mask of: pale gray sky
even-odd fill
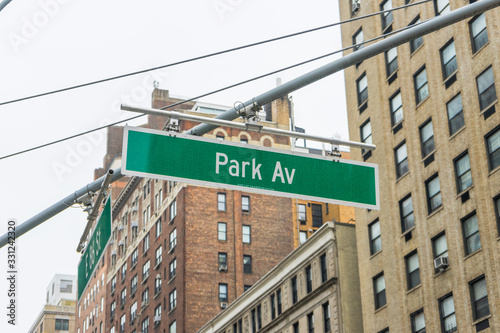
[[[0,14],[0,102],[151,67],[328,24],[338,21],[338,2],[331,0],[294,1],[228,0],[161,1],[155,0],[131,1],[13,0]],[[117,106],[123,101],[135,105],[149,106],[154,79],[160,82],[160,88],[170,90],[171,95],[192,97],[283,67],[340,49],[340,29],[329,28],[322,31],[163,70],[22,102],[0,106],[0,157],[12,153],[134,115],[120,111]],[[7,232],[7,219],[13,217],[21,223],[93,180],[93,169],[101,166],[105,148],[105,132],[103,131],[0,161],[0,234]],[[55,273],[76,274],[79,257],[75,250],[86,221],[86,214],[79,208],[70,208],[17,240],[19,273],[18,278],[17,327],[8,326],[6,317],[7,287],[6,278],[0,279],[0,303],[3,309],[0,315],[0,332],[27,332],[44,305],[46,287]],[[338,132],[344,139],[348,138],[343,78],[340,73],[293,93],[297,125],[316,135],[331,136]],[[285,82],[335,59],[330,58],[202,99],[206,102],[227,105],[247,100],[274,87],[278,76]],[[0,271],[7,272],[7,253],[4,247],[0,252]]]

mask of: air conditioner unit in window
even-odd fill
[[[357,13],[360,9],[360,2],[359,0],[355,0],[354,2],[353,0],[352,7],[352,12],[353,14],[357,14]]]
[[[219,271],[223,271],[227,272],[228,266],[227,268],[227,264],[219,264]]]
[[[226,302],[222,302],[221,301],[220,306],[222,309],[226,309],[228,305],[228,303]]]
[[[161,316],[157,315],[155,316],[154,317],[154,323],[155,325],[160,323],[161,321]]]
[[[443,256],[436,258],[434,261],[434,265],[436,270],[442,270],[446,269],[449,265],[448,258],[447,256]]]

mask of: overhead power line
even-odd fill
[[[242,85],[291,69],[340,53],[372,42],[417,26],[427,21],[427,20],[416,24],[382,35],[348,47],[338,50],[289,66],[236,83],[204,94],[162,107],[160,110],[163,110],[174,107],[193,101]],[[92,129],[47,143],[0,157],[0,160],[12,157],[46,147],[97,131],[142,117],[144,114],[142,115],[138,115]]]
[[[373,13],[330,24],[302,31],[261,41],[207,54],[163,65],[119,75],[107,78],[89,82],[63,88],[42,93],[2,102],[0,102],[0,106],[14,103],[50,95],[76,89],[107,82],[119,79],[146,73],[148,72],[175,66],[208,58],[236,51],[269,43],[313,32],[351,22],[367,18],[373,16],[413,6],[422,4],[433,0],[424,0],[419,2],[413,3],[383,11]]]

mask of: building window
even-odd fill
[[[68,331],[69,329],[69,320],[67,319],[55,319],[55,330],[57,331],[59,330],[64,331]]]
[[[221,211],[226,211],[226,194],[224,193],[218,193],[217,197],[218,203],[218,210]]]
[[[276,305],[275,294],[271,294],[270,296],[271,316],[271,320],[274,320],[276,317]]]
[[[149,233],[147,233],[144,238],[143,241],[143,253],[146,253],[148,250],[150,246],[150,240]]]
[[[111,282],[111,292],[113,293],[115,291],[116,285],[116,275],[112,277]]]
[[[138,257],[138,250],[137,248],[132,252],[131,259],[131,263],[132,267],[135,267],[136,263],[137,265]]]
[[[385,52],[386,65],[386,69],[387,77],[390,77],[398,68],[397,52],[397,48],[395,47]]]
[[[410,42],[410,52],[413,53],[418,49],[420,48],[420,47],[423,43],[423,37],[419,37],[411,41]],[[409,24],[412,25],[417,25],[421,23],[421,20],[419,16],[418,16]]]
[[[467,217],[462,220],[463,231],[465,244],[465,255],[468,255],[480,249],[481,249],[481,245],[479,232],[478,225],[477,216],[475,212],[473,214]]]
[[[417,72],[414,76],[415,96],[417,105],[423,101],[427,98],[429,94],[427,78],[426,70],[425,65],[422,69]]]
[[[149,318],[147,317],[146,319],[142,321],[141,327],[142,331],[141,333],[148,333],[149,331]]]
[[[220,133],[217,133],[216,135],[216,139],[222,141],[226,138],[225,137],[224,134]]]
[[[155,326],[157,326],[161,321],[161,304],[160,304],[155,308],[154,313],[154,318]]]
[[[453,39],[440,51],[441,56],[443,75],[443,79],[445,80],[451,76],[456,70],[457,72],[457,64],[455,46]]]
[[[123,314],[120,320],[120,333],[124,333],[125,331],[126,316],[127,315]]]
[[[176,303],[177,297],[176,289],[173,290],[173,291],[169,293],[169,311],[171,311],[176,307]]]
[[[261,305],[258,305],[256,309],[257,309],[257,329],[261,329],[262,325],[262,318]]]
[[[251,243],[251,227],[248,225],[244,225],[242,226],[243,236],[243,243]]]
[[[381,240],[380,223],[378,219],[377,220],[373,222],[368,226],[369,230],[370,248],[370,254],[372,255],[376,253],[381,250],[382,244],[381,245]]]
[[[227,271],[227,253],[219,252],[218,255],[219,270]]]
[[[176,228],[170,233],[169,238],[169,249],[171,250],[175,248],[177,244],[177,235]]]
[[[137,302],[138,301],[134,302],[130,308],[130,323],[133,323],[135,320],[137,313]]]
[[[432,241],[433,249],[434,259],[441,257],[448,257],[448,253],[446,237],[445,233],[443,233],[435,237]]]
[[[385,32],[390,32],[392,29],[389,28],[391,25],[393,21],[393,15],[392,11],[390,11],[392,8],[392,0],[385,0],[380,6],[380,10],[383,11],[388,11],[390,12],[386,12],[381,14],[382,22],[382,30],[385,34]]]
[[[323,219],[322,212],[322,205],[320,204],[311,204],[312,213],[313,227],[318,227],[318,228],[322,226]]]
[[[322,283],[326,282],[327,278],[327,269],[326,254],[324,254],[320,256],[320,260],[321,276],[321,281]]]
[[[126,288],[124,288],[121,293],[120,301],[120,305],[123,306],[124,306],[126,299]]]
[[[157,274],[155,280],[155,287],[154,294],[155,296],[159,294],[161,291],[161,285],[162,283],[161,278],[161,274]]]
[[[449,0],[436,0],[435,2],[435,6],[436,16],[448,13],[450,12]]]
[[[364,143],[368,144],[372,144],[372,133],[370,119],[368,119],[360,128],[361,137],[361,141]],[[362,154],[364,154],[369,150],[362,149]]]
[[[149,288],[147,288],[143,291],[142,295],[141,300],[142,298],[142,307],[143,307],[149,304]]]
[[[488,41],[485,17],[484,12],[470,21],[469,26],[471,38],[472,49],[474,53],[480,50]]]
[[[412,333],[424,333],[426,332],[425,323],[425,319],[423,310],[422,309],[410,315],[411,319]]]
[[[328,302],[322,305],[323,313],[324,325],[323,323],[325,333],[331,332],[331,328],[330,317],[331,317],[330,312],[330,307]]]
[[[427,198],[428,212],[429,214],[435,211],[439,208],[441,207],[442,203],[441,197],[440,188],[439,176],[436,174],[426,181],[426,190]]]
[[[244,273],[251,274],[252,272],[252,257],[249,255],[243,255],[243,269]]]
[[[244,144],[248,144],[248,139],[247,137],[243,137],[243,135],[240,139],[240,143]]]
[[[420,127],[420,136],[421,148],[422,156],[423,158],[427,156],[432,152],[435,150],[435,146],[432,120],[430,120]]]
[[[498,127],[486,136],[486,144],[490,170],[493,170],[500,166],[500,127]]]
[[[451,136],[456,133],[459,129],[463,128],[465,124],[464,119],[462,101],[461,95],[460,93],[447,103],[448,123],[449,127],[450,135]]]
[[[169,267],[169,279],[171,279],[175,277],[176,275],[176,268],[177,264],[176,262],[176,258],[175,258],[170,262]]]
[[[170,220],[172,221],[175,217],[177,212],[176,201],[175,199],[174,199],[171,204],[169,208],[170,212]]]
[[[72,293],[72,281],[70,280],[61,280],[60,285],[60,292],[63,293]]]
[[[375,309],[378,309],[386,304],[385,280],[383,273],[382,273],[377,276],[373,278],[374,291],[375,303]]]
[[[227,224],[223,222],[218,222],[218,240],[226,241],[227,239]]]
[[[147,279],[149,276],[150,262],[149,260],[143,265],[142,276],[143,280]]]
[[[299,234],[300,240],[300,244],[303,244],[307,239],[307,232],[305,231],[300,231]]]
[[[403,233],[408,230],[414,226],[414,217],[413,210],[412,199],[411,195],[409,195],[403,199],[399,202],[401,219],[402,227],[402,231]]]
[[[277,305],[277,313],[279,316],[282,312],[282,302],[281,293],[281,289],[279,289],[276,291]]]
[[[363,48],[364,45],[362,44],[364,41],[364,37],[362,28],[361,28],[353,35],[352,40],[354,47],[353,46],[353,51],[359,50],[359,49]]]
[[[497,224],[498,233],[500,234],[500,195],[498,195],[498,196],[494,198],[494,202],[495,212],[496,216]]]
[[[158,266],[162,261],[162,246],[160,245],[157,249],[155,253],[155,266]]]
[[[293,333],[299,333],[299,323],[297,322],[293,324]]]
[[[446,333],[457,332],[457,327],[456,318],[453,298],[451,294],[444,297],[439,300],[440,318],[442,328],[442,332]]]
[[[365,73],[356,81],[357,86],[358,106],[360,106],[366,102],[368,98],[367,82],[367,78]]]
[[[251,285],[244,285],[244,292],[245,292],[251,288],[253,286]]]
[[[457,193],[460,193],[472,186],[472,179],[468,152],[466,152],[454,160],[455,174],[456,175]]]
[[[420,284],[420,278],[419,267],[418,254],[419,253],[415,252],[411,254],[405,257],[405,258],[407,273],[408,290],[412,289]]]
[[[298,217],[300,222],[301,220],[301,224],[305,224],[306,218],[306,205],[304,204],[298,204]]]
[[[116,303],[117,302],[113,301],[110,306],[110,317],[113,318],[115,314],[116,304]]]
[[[121,270],[121,280],[123,281],[125,279],[126,275],[127,268],[127,264],[126,262],[122,265]]]
[[[134,295],[137,289],[137,285],[138,281],[137,273],[131,280],[131,295]]]
[[[223,283],[219,283],[219,302],[227,302],[228,300],[228,288],[227,284]]]
[[[292,293],[292,304],[294,304],[298,301],[297,286],[297,278],[296,276],[292,278],[291,277]]]
[[[169,333],[176,333],[176,321],[174,320],[169,326]]]
[[[489,308],[487,291],[485,277],[483,276],[471,282],[470,281],[471,302],[473,315],[473,319],[477,320],[486,316],[490,314]]]
[[[243,196],[241,197],[242,201],[242,211],[245,212],[249,212],[250,210],[250,200],[249,196]]]
[[[401,177],[405,174],[409,172],[407,150],[406,143],[404,142],[397,147],[396,146],[395,150],[396,174],[397,178]]]
[[[485,109],[497,100],[495,85],[493,71],[491,66],[482,73],[477,77],[477,86],[479,97],[480,109],[483,110]]]
[[[403,111],[401,94],[398,90],[398,92],[390,98],[390,102],[391,118],[392,126],[394,126],[403,120]]]
[[[311,267],[310,265],[305,268],[306,280],[306,292],[309,293],[312,291],[312,274]]]
[[[308,325],[308,332],[310,333],[314,333],[314,315],[312,312],[307,315]]]

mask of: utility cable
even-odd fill
[[[170,108],[205,97],[260,79],[306,64],[355,48],[357,49],[361,46],[403,31],[417,26],[429,20],[426,20],[391,32],[345,48],[323,55],[286,67],[255,77],[215,90],[201,95],[159,108],[162,110]],[[60,139],[38,146],[0,157],[0,160],[8,158],[42,148],[81,136],[113,126],[136,119],[145,115],[145,114],[138,115],[89,130],[67,137]]]
[[[312,32],[363,19],[409,7],[422,4],[434,0],[424,0],[422,1],[408,4],[390,9],[369,14],[330,24],[290,34],[265,40],[232,48],[187,59],[168,64],[132,72],[94,81],[67,87],[42,93],[20,98],[3,102],[0,103],[0,106],[14,103],[36,98],[50,95],[67,91],[85,87],[115,80],[166,68],[204,59],[252,47],[293,37]]]

